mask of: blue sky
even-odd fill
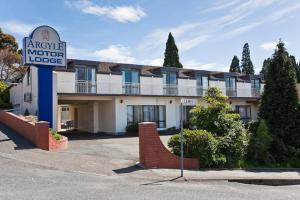
[[[271,56],[274,50],[276,43],[280,37],[286,42],[288,51],[295,56],[298,61],[300,57],[300,28],[299,24],[300,18],[300,1],[294,0],[206,0],[197,1],[191,0],[136,0],[50,0],[46,1],[36,0],[1,0],[0,25],[4,32],[10,33],[16,37],[20,46],[23,37],[28,35],[37,25],[50,25],[57,29],[62,39],[67,42],[67,52],[68,58],[72,58],[154,65],[162,65],[164,56],[165,43],[169,32],[173,32],[179,51],[180,59],[185,68],[227,71],[232,58],[235,54],[241,59],[242,47],[246,41],[250,46],[251,56],[256,72],[260,70],[264,59]]]

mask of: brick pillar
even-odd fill
[[[41,121],[35,123],[35,134],[36,132],[35,144],[41,149],[45,150],[49,150],[49,122]]]

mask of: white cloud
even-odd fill
[[[261,44],[260,47],[265,50],[270,51],[275,49],[276,48],[277,42],[268,42]]]
[[[131,51],[127,48],[121,45],[111,45],[104,49],[93,50],[87,49],[81,49],[68,46],[67,50],[67,54],[69,58],[88,59],[116,62],[127,63],[131,63],[135,62],[135,58],[131,55]]]
[[[15,21],[14,20],[10,21],[0,22],[1,26],[5,32],[10,32],[8,33],[16,34],[24,36],[28,36],[31,31],[32,31],[35,26],[38,26],[35,24],[27,24],[19,21]]]
[[[146,16],[146,14],[142,8],[134,6],[103,6],[97,5],[88,0],[80,0],[78,1],[66,1],[65,3],[68,7],[73,8],[74,8],[81,11],[82,13],[95,15],[98,16],[104,16],[115,20],[122,23],[134,22],[138,22],[139,21]]]

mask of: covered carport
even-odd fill
[[[58,123],[57,131],[63,131],[76,130],[94,133],[102,132],[114,134],[115,130],[115,101],[114,97],[87,95],[73,95],[59,94],[58,96],[57,117]]]

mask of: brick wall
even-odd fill
[[[55,140],[55,139],[49,131],[49,123],[47,122],[40,121],[35,123],[27,121],[27,120],[19,116],[12,113],[1,111],[0,112],[0,122],[6,125],[15,131],[34,144],[39,148],[45,150],[51,150],[62,149],[67,148],[68,143],[68,139],[64,136],[63,139],[59,141]]]
[[[152,122],[144,122],[139,124],[139,152],[140,162],[144,167],[149,168],[167,168],[180,169],[180,157],[173,154],[164,146],[160,139],[156,128],[156,124]],[[197,159],[188,158],[184,158],[184,168],[187,169],[195,169],[193,170],[199,169],[199,164]]]

